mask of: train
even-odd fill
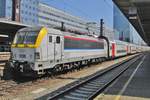
[[[144,46],[140,46],[133,44],[117,40],[111,41],[109,40],[105,37],[98,37],[85,35],[81,35],[65,31],[62,31],[57,29],[45,27],[27,27],[19,30],[18,31],[15,36],[14,40],[11,46],[11,61],[10,59],[11,67],[12,69],[20,73],[25,76],[39,76],[43,75],[47,73],[51,73],[55,71],[62,71],[68,69],[79,67],[81,65],[87,65],[96,62],[101,62],[105,60],[112,59],[130,54],[132,54],[149,50],[149,47]]]

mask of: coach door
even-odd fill
[[[55,38],[50,34],[48,34],[48,48],[47,52],[48,50],[47,54],[48,58],[47,56],[48,60],[50,60],[51,63],[55,62],[54,61],[54,46]]]
[[[55,57],[54,56],[55,62],[58,62],[62,60],[62,36],[58,36],[57,35],[53,36],[55,37],[54,50],[54,55]]]
[[[116,57],[115,56],[115,43],[112,43],[112,58]]]

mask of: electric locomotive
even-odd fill
[[[12,62],[11,64],[12,68],[16,70],[26,76],[38,75],[42,75],[48,72],[50,72],[55,70],[59,70],[70,69],[68,68],[79,66],[77,65],[87,64],[90,62],[103,61],[103,60],[108,58],[108,54],[107,49],[108,49],[108,45],[105,39],[101,39],[86,35],[80,35],[68,32],[64,32],[56,29],[43,27],[29,27],[21,29],[16,33],[13,43],[11,47],[12,53]]]

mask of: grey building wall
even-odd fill
[[[39,3],[39,14],[38,12],[39,19],[39,23],[40,25],[53,26],[61,27],[61,22],[64,22],[66,26],[70,27],[68,28],[76,27],[78,30],[78,28],[82,29],[80,28],[86,29],[85,27],[86,21],[82,20],[79,18],[64,12],[61,10],[54,8],[42,3]]]
[[[41,3],[39,3],[39,8],[38,6],[39,10],[38,16],[39,20],[39,25],[49,26],[50,27],[52,26],[57,27],[61,27],[61,22],[64,22],[65,26],[67,29],[76,30],[84,33],[87,34],[90,32],[91,33],[99,33],[99,30],[97,29],[97,25],[88,23],[88,21],[86,21],[76,16],[74,16],[61,10],[57,9],[53,7],[50,7],[49,5]],[[88,31],[87,29],[88,27]]]

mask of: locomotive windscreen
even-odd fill
[[[22,30],[16,33],[16,34],[13,44],[35,44],[38,34],[40,30],[39,28],[39,30],[25,29],[23,30]]]

